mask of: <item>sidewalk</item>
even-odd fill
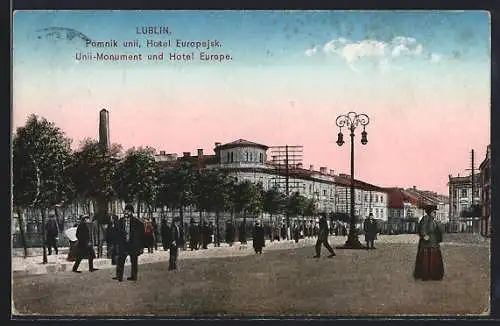
[[[17,256],[12,257],[12,271],[17,274],[24,275],[45,274],[71,271],[73,263],[66,260],[68,252],[68,248],[61,248],[58,255],[53,255],[47,256],[48,260],[48,264],[42,264],[42,254],[25,258]],[[254,254],[251,240],[246,245],[242,245],[238,242],[230,246],[224,243],[219,247],[214,247],[212,243],[206,250],[181,250],[179,253],[179,260],[186,259],[196,259],[220,257],[243,256]],[[290,249],[311,246],[316,243],[316,237],[302,239],[297,243],[292,240],[277,241],[271,242],[266,239],[266,246],[264,252],[269,250]],[[159,245],[159,250],[151,254],[146,252],[139,257],[139,264],[145,264],[168,261],[169,257],[168,251],[164,251]],[[418,237],[414,235],[396,235],[394,236],[379,236],[378,242],[389,243],[418,243]],[[94,261],[94,268],[105,269],[113,268],[116,266],[111,265],[111,260],[107,258],[96,258]],[[330,236],[329,241],[332,246],[342,245],[347,238],[343,236]],[[79,270],[84,271],[88,271],[88,260],[83,260],[80,265]],[[129,258],[127,258],[126,265],[130,264]]]

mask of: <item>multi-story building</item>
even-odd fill
[[[423,203],[435,205],[437,209],[436,212],[436,220],[442,224],[447,225],[449,222],[449,198],[446,196],[438,194],[436,192],[424,190],[420,190],[415,187],[406,189],[407,192],[411,194],[417,198],[419,203]]]
[[[475,173],[474,182],[474,188],[472,184],[471,176],[462,176],[458,175],[454,177],[450,174],[448,183],[449,191],[449,230],[452,232],[479,232],[479,221],[482,214],[479,210],[473,208],[478,206],[481,200],[480,194],[481,186],[481,173]]]
[[[420,218],[423,214],[423,211],[417,197],[408,192],[402,188],[392,187],[394,188],[385,188],[388,192],[388,217],[389,233],[393,234],[406,233],[416,233],[418,223]]]
[[[272,160],[268,160],[267,150],[269,146],[241,139],[225,144],[215,143],[214,155],[205,155],[202,149],[198,149],[198,156],[192,157],[189,152],[184,152],[183,157],[191,157],[193,161],[198,162],[201,169],[219,169],[236,178],[237,181],[248,180],[257,183],[261,183],[265,190],[275,187],[285,194],[284,169]],[[309,199],[315,199],[318,212],[329,214],[339,212],[350,214],[350,176],[343,174],[335,175],[333,170],[329,170],[325,167],[320,167],[319,171],[315,170],[313,164],[306,170],[300,162],[299,164],[288,166],[288,174],[289,194],[297,192]],[[371,211],[378,220],[383,228],[387,220],[387,192],[381,188],[359,180],[355,180],[355,214],[358,218],[359,224]],[[158,161],[173,162],[177,160],[174,154],[167,154],[161,151],[156,157]],[[265,220],[270,218],[265,214],[261,217]]]
[[[491,146],[488,144],[485,158],[479,167],[480,172],[481,176],[481,195],[482,213],[480,225],[480,229],[481,235],[490,237],[491,233],[491,227],[492,229],[491,220],[491,160],[490,162],[491,154]]]

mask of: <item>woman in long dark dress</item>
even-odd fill
[[[264,228],[261,226],[260,221],[257,220],[253,229],[252,235],[253,247],[255,251],[256,254],[262,254],[262,248],[266,246],[265,245]]]
[[[421,220],[418,227],[418,233],[420,238],[413,277],[417,280],[419,279],[424,281],[431,280],[442,280],[444,275],[444,267],[440,245],[442,241],[442,233],[438,224],[434,219],[435,206],[427,206],[425,209],[426,215]]]

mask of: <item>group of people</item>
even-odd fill
[[[124,217],[120,219],[113,217],[109,227],[109,236],[108,240],[111,245],[111,256],[112,262],[116,267],[116,271],[115,280],[122,281],[124,272],[124,265],[127,257],[130,257],[131,267],[131,275],[126,279],[131,280],[137,280],[138,270],[138,259],[140,255],[144,253],[144,248],[148,248],[148,252],[152,252],[154,245],[149,237],[155,235],[155,231],[153,220],[148,219],[143,221],[134,216],[134,207],[130,204],[126,204],[124,211]],[[93,267],[93,261],[96,256],[92,245],[90,242],[90,234],[88,226],[88,217],[82,217],[77,227],[76,235],[77,241],[75,257],[75,262],[73,266],[73,272],[79,273],[78,268],[82,259],[88,259],[89,263],[89,271],[93,272],[98,269]],[[182,228],[179,225],[179,219],[174,219],[173,223],[169,225],[165,223],[162,236],[164,247],[170,251],[169,270],[173,270],[177,269],[178,249],[184,245]]]
[[[155,235],[156,226],[153,220],[142,221],[134,216],[134,207],[127,203],[123,219],[113,218],[110,227],[112,238],[112,261],[116,266],[116,273],[114,280],[123,281],[124,266],[125,260],[129,255],[131,263],[131,275],[126,279],[131,280],[137,280],[138,266],[138,258],[144,251],[144,247],[150,248],[155,245],[148,242],[146,247],[147,235]],[[421,220],[418,227],[419,241],[415,266],[413,277],[418,280],[442,280],[444,273],[444,266],[440,246],[442,239],[442,230],[434,218],[435,206],[427,206],[425,210],[426,214]],[[179,248],[184,247],[184,234],[179,219],[175,218],[171,224],[162,219],[161,237],[164,249],[170,251],[169,270],[176,270]],[[76,234],[77,240],[76,257],[72,272],[79,272],[78,268],[82,259],[88,259],[90,272],[98,270],[92,266],[95,253],[90,242],[90,234],[87,224],[89,223],[88,218],[82,218],[77,228]],[[206,248],[210,241],[214,229],[204,222],[199,228],[192,219],[189,230],[191,250]],[[324,246],[329,252],[328,259],[337,256],[328,241],[331,230],[325,216],[320,216],[317,226],[317,238],[314,258],[319,258],[321,254],[321,247]],[[371,213],[363,223],[366,245],[366,249],[375,249],[374,244],[378,230],[376,222]],[[253,246],[255,253],[260,255],[265,245],[265,238],[266,230],[260,221],[256,221],[252,231]],[[234,225],[230,222],[226,227],[226,240],[231,245],[234,239]],[[292,232],[296,241],[299,237],[296,226]]]

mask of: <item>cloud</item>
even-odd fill
[[[317,51],[318,47],[316,46],[312,47],[314,48],[310,48],[305,51],[305,54],[310,57],[311,56],[312,56],[317,53]]]
[[[440,54],[439,54],[434,53],[430,54],[430,61],[433,63],[437,63],[441,61],[442,57]]]
[[[416,39],[412,37],[402,36],[398,36],[387,42],[374,39],[369,39],[357,41],[352,41],[342,37],[329,41],[323,45],[323,53],[326,55],[337,55],[344,59],[351,69],[357,71],[355,64],[361,62],[368,60],[376,62],[379,69],[383,72],[389,71],[391,66],[391,62],[399,58],[406,57],[424,57],[424,46]],[[318,45],[305,51],[307,56],[313,56],[318,54]],[[428,56],[431,62],[437,62],[441,59],[440,55],[433,53],[429,53]]]

